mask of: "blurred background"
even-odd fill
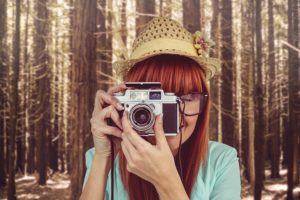
[[[94,104],[95,92],[99,89],[105,90],[112,85],[122,82],[121,77],[111,65],[114,60],[128,58],[135,37],[146,23],[155,16],[167,16],[179,21],[192,33],[199,29],[216,42],[215,51],[210,54],[223,60],[222,69],[210,82],[210,90],[213,101],[211,112],[210,138],[235,147],[238,151],[242,178],[242,199],[300,199],[299,172],[300,93],[299,34],[299,19],[300,0],[116,0],[0,0],[0,170],[0,199],[78,199],[82,189],[83,177],[85,173],[84,152],[93,146],[90,129],[90,119]]]

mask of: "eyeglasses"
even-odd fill
[[[180,104],[180,112],[187,116],[193,116],[198,115],[202,113],[208,97],[208,93],[206,92],[202,93],[198,92],[191,92],[193,93],[186,94],[179,97],[181,101]]]

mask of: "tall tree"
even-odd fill
[[[289,67],[288,76],[289,100],[289,118],[288,141],[288,192],[287,199],[293,199],[293,192],[294,186],[299,183],[299,172],[298,157],[299,147],[298,140],[299,128],[300,128],[298,119],[297,118],[297,113],[299,111],[296,105],[297,103],[297,93],[299,92],[297,87],[299,76],[299,61],[298,52],[291,48],[289,48],[288,53],[288,63]],[[288,42],[292,45],[297,48],[298,46],[299,31],[298,26],[298,0],[288,0]]]
[[[49,63],[48,34],[49,30],[48,23],[48,10],[47,6],[48,0],[36,0],[34,7],[36,15],[34,22],[35,27],[34,48],[34,64],[36,68],[36,80],[38,96],[37,97],[37,110],[36,114],[40,117],[36,128],[36,132],[38,140],[37,145],[37,155],[39,178],[39,185],[46,185],[47,165],[47,160],[48,146],[46,142],[47,135],[49,132],[48,128],[49,118],[49,102],[50,92],[49,69]]]
[[[14,56],[12,66],[12,72],[13,72],[10,83],[11,87],[10,94],[11,101],[9,102],[11,103],[10,108],[10,137],[9,139],[10,143],[9,148],[10,146],[9,153],[10,154],[9,161],[9,174],[8,191],[7,196],[8,200],[14,200],[18,198],[16,198],[15,175],[15,138],[17,130],[17,120],[19,105],[18,86],[19,82],[20,54],[20,14],[21,16],[20,9],[20,0],[17,0],[15,5],[16,5],[15,29],[14,37],[13,50],[13,54]]]
[[[202,27],[199,26],[201,26],[201,22],[200,5],[200,0],[184,0],[182,1],[183,11],[183,23],[185,28],[189,31],[193,33],[197,31],[197,30],[201,30]]]
[[[59,104],[58,99],[59,91],[58,83],[59,75],[58,68],[61,67],[59,62],[60,52],[58,45],[59,38],[59,31],[58,27],[59,23],[58,9],[51,12],[52,24],[51,23],[52,28],[51,37],[52,41],[53,51],[54,56],[52,56],[51,63],[51,69],[52,76],[51,85],[52,85],[50,94],[51,114],[51,120],[53,123],[48,124],[50,132],[48,136],[49,154],[49,166],[52,170],[53,173],[58,171],[58,145],[61,137],[59,131],[59,115],[58,106]],[[53,8],[58,6],[57,1],[53,1],[52,4]]]
[[[5,110],[4,112],[5,106],[5,94],[6,82],[7,82],[5,77],[6,77],[8,70],[8,56],[6,51],[7,47],[7,30],[6,25],[7,21],[7,1],[5,0],[0,0],[0,163],[2,163],[0,166],[0,187],[5,186],[6,184],[6,172],[5,161],[4,140],[6,131],[5,130]]]
[[[96,68],[95,70],[96,62],[96,39],[94,35],[96,31],[97,1],[95,0],[88,1],[82,0],[74,0],[74,10],[72,22],[73,35],[72,36],[72,64],[70,69],[71,89],[70,115],[71,137],[72,146],[71,147],[72,156],[71,165],[72,166],[71,179],[72,199],[78,199],[81,193],[84,174],[84,144],[87,137],[91,135],[90,130],[90,124],[89,120],[91,116],[95,94],[96,82]]]
[[[124,44],[125,48],[126,47],[127,39],[127,18],[126,11],[127,1],[122,1],[121,12],[121,24],[122,36],[122,40]]]
[[[219,121],[220,109],[220,103],[219,99],[220,95],[220,89],[219,85],[220,83],[220,77],[217,73],[210,81],[210,91],[212,102],[212,106],[210,114],[210,125],[209,129],[210,137],[212,140],[221,141],[221,134],[219,134],[219,123],[222,123]],[[220,1],[218,0],[213,0],[212,4],[213,10],[213,15],[211,25],[211,37],[214,42],[216,42],[216,44],[214,47],[214,51],[210,53],[212,57],[219,57],[220,52],[219,51],[219,38],[218,36],[220,32],[220,27],[219,29],[220,24],[219,20],[220,12]]]
[[[25,69],[28,73],[27,86],[28,97],[26,105],[26,114],[28,122],[27,122],[26,126],[29,126],[26,128],[28,131],[28,140],[27,155],[27,159],[26,161],[27,165],[26,170],[28,174],[33,174],[36,168],[36,158],[35,153],[36,145],[35,128],[36,126],[34,118],[37,117],[34,115],[37,105],[31,100],[36,98],[36,87],[34,69],[31,63],[26,65],[25,65]],[[28,6],[29,8],[29,3]]]
[[[30,30],[29,22],[29,18],[31,7],[30,0],[26,0],[26,20],[25,25],[24,52],[24,56],[25,84],[25,89],[26,93],[25,102],[25,127],[24,132],[27,133],[27,144],[28,144],[26,148],[27,152],[26,159],[26,172],[29,174],[34,174],[36,167],[36,160],[35,151],[36,147],[35,126],[35,122],[34,118],[37,118],[34,114],[37,107],[37,105],[31,100],[35,99],[36,91],[36,86],[34,69],[30,60],[30,56],[28,44],[29,43],[28,34]]]
[[[28,82],[27,86],[28,90],[28,96],[26,109],[26,113],[27,119],[28,121],[26,126],[28,126],[27,131],[28,129],[28,140],[27,155],[27,159],[26,161],[27,165],[26,170],[28,174],[33,174],[36,168],[36,158],[35,154],[36,146],[36,139],[35,134],[36,130],[35,129],[36,125],[34,122],[34,118],[36,117],[34,114],[35,111],[37,106],[31,99],[35,99],[37,91],[36,92],[36,87],[34,69],[31,63],[26,65],[25,64],[25,69],[28,73],[28,77],[27,82]]]
[[[264,120],[265,122],[264,115],[264,108],[263,104],[264,102],[264,98],[263,93],[264,95],[263,77],[262,72],[263,74],[262,55],[262,38],[261,15],[261,0],[256,0],[255,11],[255,18],[256,40],[256,68],[255,68],[257,76],[255,83],[255,101],[256,105],[255,126],[255,168],[256,172],[255,181],[255,190],[254,196],[256,200],[261,199],[261,194],[263,187],[264,161],[264,135],[265,127]]]
[[[271,178],[279,178],[280,153],[280,140],[279,113],[278,111],[279,105],[277,105],[278,100],[277,89],[278,81],[276,80],[275,69],[275,55],[274,34],[274,30],[273,7],[273,0],[268,0],[268,20],[269,18],[268,27],[268,45],[269,51],[268,49],[269,63],[269,117],[269,129],[271,136],[272,150],[270,151],[271,155]]]
[[[223,142],[229,145],[234,146],[238,146],[233,142],[235,141],[234,132],[235,127],[234,123],[233,108],[233,52],[232,29],[232,4],[231,0],[222,0],[221,19],[221,43],[222,45],[221,49],[222,67],[222,73],[221,77],[222,81],[221,92],[222,124],[222,136]]]
[[[255,176],[254,157],[254,129],[255,123],[254,92],[254,56],[254,27],[253,12],[249,12],[249,10],[253,10],[253,0],[242,3],[241,12],[241,21],[246,23],[242,23],[241,28],[241,39],[243,48],[241,53],[242,73],[242,132],[243,138],[242,142],[243,154],[242,153],[243,158],[242,160],[245,166],[243,174],[250,184],[252,190],[254,187]]]
[[[98,88],[107,91],[109,84],[108,85],[109,80],[108,76],[112,74],[112,70],[109,66],[109,57],[110,53],[107,48],[108,42],[107,41],[107,37],[109,33],[108,28],[112,25],[107,22],[106,21],[106,14],[107,16],[106,9],[106,0],[101,0],[99,3],[100,8],[97,11],[97,24],[99,24],[96,29],[97,33],[97,70],[97,74]],[[125,10],[123,10],[122,13],[122,20],[121,18],[122,27],[125,28],[126,22],[125,18],[123,20]],[[109,50],[111,50],[111,46],[109,47]],[[124,3],[121,5],[124,6]],[[123,40],[124,36],[122,35]],[[106,23],[108,24],[107,26]]]
[[[136,33],[138,34],[145,24],[153,18],[155,13],[155,0],[136,0],[136,10],[137,14],[136,21]]]

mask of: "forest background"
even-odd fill
[[[89,122],[93,108],[95,94],[98,89],[105,89],[122,81],[111,64],[118,59],[128,58],[134,39],[146,22],[156,16],[167,16],[179,21],[192,33],[199,29],[216,42],[215,51],[210,54],[222,59],[222,69],[210,82],[210,90],[213,102],[209,132],[211,140],[219,141],[237,148],[241,168],[242,186],[242,199],[300,199],[299,174],[300,107],[299,22],[299,0],[136,0],[0,0],[0,187],[0,199],[77,199],[80,195],[85,171],[84,158],[85,151],[93,146]]]

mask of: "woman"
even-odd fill
[[[141,137],[131,126],[126,112],[121,116],[117,113],[124,109],[112,95],[113,93],[127,90],[124,84],[110,88],[107,92],[97,91],[94,110],[91,123],[94,142],[94,148],[87,151],[86,156],[87,170],[84,183],[84,187],[81,199],[111,199],[111,179],[110,173],[112,152],[108,136],[114,136],[115,148],[118,153],[114,166],[114,198],[135,200],[148,199],[214,199],[231,200],[240,199],[240,192],[241,191],[239,165],[236,150],[233,148],[221,143],[209,141],[208,131],[209,115],[211,102],[206,81],[214,75],[220,64],[218,60],[209,57],[210,42],[199,32],[191,34],[178,23],[168,18],[159,17],[150,21],[134,42],[133,49],[130,59],[113,64],[119,69],[126,69],[123,80],[133,82],[161,82],[162,88],[165,92],[173,92],[181,99],[180,108],[181,133],[174,136],[164,136],[162,115],[157,116],[154,126],[155,137]],[[109,126],[106,121],[110,117],[117,126]]]

